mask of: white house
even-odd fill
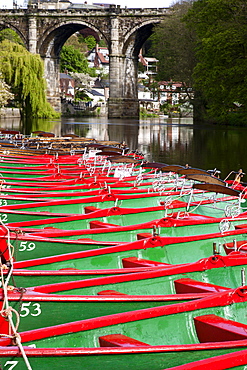
[[[144,71],[138,73],[138,78],[141,78],[146,79],[153,76],[152,75],[158,74],[157,73],[158,64],[159,60],[153,57],[144,57],[142,54],[142,50],[140,50],[139,57],[139,61],[144,67]]]
[[[143,108],[149,111],[154,112],[158,112],[160,108],[160,102],[156,100],[153,99],[153,95],[151,91],[146,87],[142,85],[138,85],[138,96],[139,104],[140,108]]]
[[[106,102],[105,97],[102,93],[93,89],[91,90],[86,90],[87,95],[93,100],[90,103],[89,101],[89,106],[101,105],[105,105]]]
[[[13,9],[14,7],[14,5],[13,0],[0,0],[0,8],[3,9]]]

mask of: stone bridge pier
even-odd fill
[[[131,9],[112,6],[108,8],[97,9],[93,8],[71,9],[41,9],[37,6],[30,6],[26,9],[0,10],[0,29],[9,28],[14,30],[22,39],[26,47],[30,52],[39,54],[44,61],[45,75],[47,83],[47,99],[57,111],[61,110],[60,90],[59,86],[60,60],[60,53],[63,45],[72,34],[85,28],[90,28],[104,39],[109,49],[109,89],[108,114],[109,118],[139,117],[138,86],[137,74],[138,66],[138,57],[141,47],[151,34],[153,26],[169,15],[170,9]]]

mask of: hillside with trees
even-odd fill
[[[156,27],[152,40],[151,52],[159,59],[159,65],[157,80],[177,80],[183,82],[184,86],[187,86],[188,96],[194,107],[194,116],[196,121],[208,121],[216,123],[233,124],[245,124],[245,119],[247,108],[247,86],[246,82],[247,70],[247,60],[246,56],[247,48],[247,4],[246,0],[189,0],[176,3],[173,8],[173,14]],[[193,90],[193,96],[189,92]]]

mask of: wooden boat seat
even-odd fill
[[[213,314],[208,314],[210,315],[206,315],[194,317],[194,321],[197,334],[198,338],[201,343],[208,342],[212,342],[229,341],[247,339],[247,325],[220,317]]]
[[[220,286],[208,283],[197,281],[190,278],[184,278],[176,280],[174,282],[175,289],[177,294],[190,293],[209,293],[223,292],[230,289],[230,288]]]
[[[101,228],[115,227],[119,226],[119,225],[107,223],[100,221],[90,221],[89,224],[90,225],[90,229]]]
[[[148,238],[153,237],[153,234],[149,233],[138,233],[137,236],[137,240],[140,240]]]
[[[137,340],[133,338],[120,334],[112,334],[108,335],[99,337],[99,341],[100,347],[138,347],[149,346],[149,345],[143,342]]]
[[[90,214],[88,213],[94,212],[99,210],[101,209],[94,206],[87,206],[83,208],[85,209],[84,210],[85,214]]]
[[[232,252],[234,252],[247,253],[247,240],[241,240],[243,241],[239,241],[227,243],[223,244],[223,246],[225,250],[226,254],[228,254]]]
[[[115,290],[103,290],[105,291],[101,291],[96,294],[98,295],[127,295],[127,294],[119,292]]]
[[[135,257],[127,257],[129,258],[124,258],[122,259],[122,263],[124,268],[143,267],[168,267],[172,265],[165,263],[163,263],[155,261],[148,260]]]

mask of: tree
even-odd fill
[[[247,109],[247,22],[247,5],[246,0],[200,0],[195,1],[186,18],[186,23],[197,33],[197,56],[198,62],[194,70],[194,78],[197,89],[201,91],[206,104],[206,109],[207,117],[215,122],[226,123],[238,123],[244,117],[246,117]]]
[[[91,35],[88,36],[84,38],[84,42],[86,43],[88,50],[92,50],[96,45],[96,41],[94,37]]]
[[[79,73],[71,73],[71,76],[74,78],[75,82],[75,99],[79,98],[80,100],[82,97],[84,98],[86,94],[86,90],[91,89],[91,85],[90,83],[94,81],[94,78],[88,75],[89,74]]]
[[[47,118],[58,116],[46,99],[46,83],[44,77],[44,70],[43,63],[39,55],[30,54],[22,45],[6,40],[5,40],[0,43],[0,69],[6,83],[11,87],[11,91],[14,95],[16,101],[18,102],[22,115]]]
[[[87,73],[89,74],[89,71],[88,62],[84,54],[82,53],[72,45],[68,46],[64,45],[62,49],[60,55],[61,60],[60,61],[60,67],[61,71],[67,70],[68,72]]]
[[[65,46],[72,46],[76,49],[77,49],[82,53],[84,54],[88,51],[86,43],[84,43],[84,39],[80,33],[75,33],[67,39],[64,45]]]
[[[155,55],[159,61],[158,64],[158,72],[155,78],[158,81],[180,81],[183,85],[183,89],[186,91],[187,97],[191,103],[194,103],[194,96],[191,92],[194,83],[193,80],[193,70],[196,64],[195,49],[195,31],[187,27],[183,19],[192,5],[192,1],[178,1],[173,7],[173,13],[169,16],[159,25],[154,28],[154,32],[150,39],[151,39],[151,48],[148,53],[151,55]]]
[[[10,86],[6,84],[6,83],[3,78],[1,72],[0,74],[0,108],[2,108],[6,105],[7,105],[9,100],[14,98],[14,96],[10,91]]]
[[[157,80],[170,80],[181,81],[185,83],[189,86],[193,85],[192,75],[196,62],[194,50],[195,42],[195,33],[186,27],[186,25],[183,21],[184,14],[187,14],[188,10],[191,6],[191,1],[182,1],[184,2],[175,4],[173,8],[173,14],[165,19],[161,24],[155,27],[153,35],[151,37],[152,44],[151,49],[151,54],[156,56],[159,61],[158,68]]]
[[[14,30],[7,28],[0,31],[0,42],[2,42],[4,40],[8,40],[19,44],[24,46],[24,44],[21,38]]]

